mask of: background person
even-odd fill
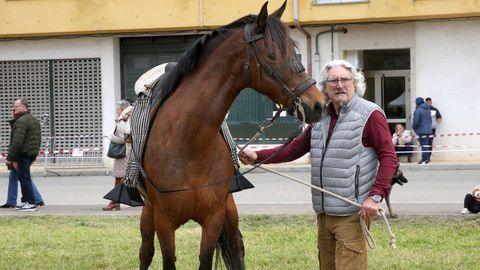
[[[390,180],[398,164],[385,115],[379,106],[362,98],[365,90],[365,78],[351,63],[341,60],[327,62],[321,71],[319,88],[325,93],[329,100],[324,118],[320,122],[308,127],[303,133],[277,154],[268,159],[282,147],[254,152],[248,149],[238,155],[244,164],[252,164],[256,162],[277,163],[295,160],[310,151],[312,168],[311,179],[312,184],[352,200],[362,205],[360,209],[336,198],[312,189],[312,197],[313,207],[317,215],[319,260],[321,269],[367,269],[367,243],[360,224],[360,216],[368,219],[379,214],[379,203],[391,190]]]
[[[442,121],[442,117],[438,109],[433,106],[432,98],[428,97],[424,101],[429,105],[430,109],[431,116],[432,122],[432,136],[429,136],[429,151],[430,149],[429,156],[429,161],[431,158],[433,147],[433,141],[436,134],[436,129],[438,124]]]
[[[471,193],[466,194],[464,200],[464,208],[461,212],[461,214],[478,213],[480,214],[480,185],[474,188]]]
[[[420,143],[422,151],[421,160],[417,163],[422,164],[427,164],[430,162],[429,155],[429,137],[432,133],[432,123],[429,105],[425,103],[423,97],[417,97],[415,103],[416,101],[416,108],[414,112],[412,127],[415,133],[418,137],[419,145]]]
[[[123,100],[117,103],[117,109],[116,109],[118,118],[116,120],[116,126],[114,134],[110,138],[111,141],[117,144],[126,144],[126,156],[119,159],[115,159],[113,165],[112,174],[115,178],[115,186],[120,185],[125,174],[126,169],[128,160],[130,156],[131,149],[130,126],[130,119],[131,113],[133,108],[127,100]],[[102,208],[105,211],[120,210],[120,204],[116,201],[112,200],[108,205]]]
[[[402,155],[406,155],[408,163],[412,162],[411,161],[413,147],[412,146],[412,140],[413,138],[410,130],[406,130],[403,125],[404,124],[398,124],[396,125],[395,132],[392,136],[392,143],[394,144],[396,153],[397,154],[397,158]]]
[[[41,139],[41,129],[40,122],[29,112],[28,102],[26,98],[22,98],[15,101],[13,111],[14,119],[11,121],[12,125],[10,136],[10,143],[6,160],[7,166],[11,165],[16,171],[20,181],[23,198],[25,202],[19,209],[19,211],[29,212],[38,210],[34,199],[31,175],[30,170],[31,165],[36,159],[40,149]]]
[[[7,195],[7,200],[5,204],[1,206],[0,207],[1,208],[14,208],[17,206],[18,186],[18,175],[15,169],[11,168],[10,170],[9,168],[9,181]],[[37,207],[40,206],[44,206],[45,204],[41,195],[32,179],[32,185],[34,200]],[[26,202],[22,200],[23,204],[24,203]]]

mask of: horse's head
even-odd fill
[[[266,2],[261,9],[254,23],[245,24],[244,33],[246,44],[246,51],[245,78],[247,85],[268,96],[273,100],[282,106],[287,108],[289,113],[294,115],[301,120],[310,123],[318,121],[320,119],[325,103],[325,97],[316,86],[315,80],[308,78],[304,68],[301,62],[298,58],[295,52],[295,43],[289,36],[287,27],[279,20],[284,11],[286,6],[286,2],[276,11],[268,16],[267,6],[268,2]]]

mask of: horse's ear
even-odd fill
[[[284,10],[285,12],[286,6],[287,1],[284,1],[283,5],[277,10],[270,15],[273,16],[274,16],[280,19],[283,14]]]
[[[266,25],[267,17],[268,17],[268,13],[267,8],[268,2],[269,1],[265,2],[260,11],[257,17],[257,23],[256,21],[257,27],[257,33],[263,33],[265,29]]]

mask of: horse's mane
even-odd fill
[[[254,23],[258,17],[254,15],[247,15],[227,25],[214,30],[200,38],[190,47],[183,53],[176,65],[165,77],[162,83],[155,85],[153,105],[158,101],[162,102],[174,92],[183,76],[193,71],[197,65],[202,54],[208,50],[208,44],[218,44],[210,41],[219,38],[225,38],[229,32],[250,23]],[[275,64],[286,62],[292,72],[299,72],[304,71],[304,67],[296,56],[295,51],[296,45],[293,40],[289,37],[287,28],[280,19],[274,16],[268,16],[264,35],[264,39],[266,59]]]

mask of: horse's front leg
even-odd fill
[[[144,270],[148,269],[152,261],[154,254],[154,240],[155,230],[153,218],[153,214],[152,207],[146,202],[142,210],[141,217],[140,225],[140,229],[142,240],[142,242],[139,253],[140,265],[140,270]]]
[[[213,257],[214,253],[221,230],[225,220],[225,207],[220,207],[222,208],[207,217],[207,221],[201,223],[202,229],[202,235],[200,249],[200,253],[199,257],[200,261],[199,270],[212,270],[212,265]]]
[[[241,233],[238,227],[238,214],[234,199],[232,194],[229,194],[227,198],[226,217],[224,229],[226,233],[229,254],[231,255],[231,269],[241,270],[245,269],[244,260],[244,247],[242,238]]]
[[[163,270],[176,270],[175,264],[176,260],[175,251],[175,228],[170,219],[164,217],[162,218],[160,214],[155,214],[155,227],[160,244],[162,254],[163,264]]]

